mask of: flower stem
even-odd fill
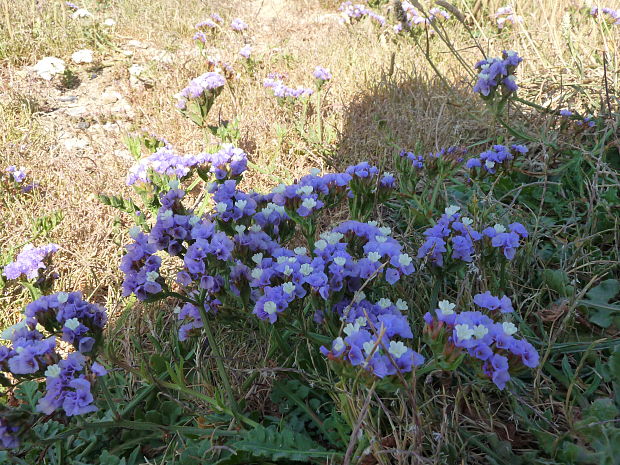
[[[215,339],[214,335],[210,326],[207,313],[204,307],[204,303],[202,301],[198,307],[201,317],[203,323],[203,327],[207,336],[208,343],[215,358],[218,372],[229,399],[229,407],[236,418],[238,415],[238,407],[227,372],[223,363],[223,358]]]

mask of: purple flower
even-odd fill
[[[281,79],[277,78],[271,78],[267,77],[264,82],[264,87],[272,89],[274,96],[280,98],[293,98],[293,99],[312,95],[315,92],[311,89],[300,86],[293,88],[285,85]]]
[[[251,45],[247,44],[240,49],[239,54],[243,57],[247,59],[249,59],[251,55],[252,51],[252,49]]]
[[[505,96],[515,91],[519,88],[514,79],[514,73],[515,69],[522,60],[515,51],[504,51],[502,58],[492,58],[479,61],[475,66],[479,71],[478,79],[473,89],[475,92],[479,93],[484,97],[490,97],[500,84],[503,88]]]
[[[192,100],[199,100],[212,98],[218,94],[226,83],[226,78],[217,72],[207,72],[191,80],[189,84],[176,95],[177,99],[177,108],[181,110],[185,110],[189,101]]]
[[[14,166],[12,165],[8,167],[7,166],[6,172],[10,173],[16,183],[20,183],[23,182],[27,175],[26,171],[24,167],[18,169]]]
[[[90,391],[91,387],[90,382],[82,378],[72,379],[67,386],[73,390],[65,394],[62,406],[67,416],[83,415],[84,414],[93,412],[98,410],[94,404],[93,406],[94,399]]]
[[[313,72],[313,76],[317,79],[321,81],[328,81],[332,79],[332,75],[329,69],[328,68],[324,68],[320,66],[317,66]]]
[[[8,280],[17,279],[23,275],[28,279],[35,279],[39,276],[39,271],[46,268],[45,263],[46,259],[60,248],[55,244],[50,244],[36,248],[29,243],[22,250],[14,261],[5,266],[3,273]]]
[[[0,449],[13,449],[19,447],[20,443],[19,439],[17,435],[20,429],[18,426],[11,426],[7,419],[0,417]]]
[[[235,31],[240,32],[245,30],[248,29],[248,25],[241,19],[240,18],[236,18],[232,20],[231,24],[231,28]]]

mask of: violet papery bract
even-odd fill
[[[20,427],[15,425],[11,425],[9,420],[0,416],[0,450],[7,449],[13,449],[19,447],[20,443],[18,436],[19,431]],[[0,412],[1,416],[3,412]]]
[[[354,3],[351,1],[344,1],[338,8],[342,15],[342,21],[351,23],[352,22],[358,21],[365,17],[368,17],[382,26],[386,24],[386,18],[376,13],[369,8],[362,4]]]
[[[433,227],[427,229],[424,234],[427,238],[418,251],[417,258],[426,258],[433,264],[440,267],[444,266],[444,256],[448,251],[448,246],[451,250],[450,257],[454,260],[459,260],[465,262],[472,262],[475,254],[475,243],[481,239],[482,235],[471,227],[473,220],[458,213],[461,207],[453,206],[445,208],[445,212]]]
[[[472,170],[472,174],[495,174],[498,169],[505,169],[509,167],[512,161],[519,154],[524,154],[528,152],[528,148],[523,145],[512,144],[510,147],[502,145],[493,145],[491,149],[483,152],[478,156],[468,159],[465,165],[468,169]]]
[[[26,306],[24,317],[19,323],[3,331],[1,337],[11,343],[7,346],[0,345],[0,372],[9,374],[18,381],[37,379],[45,377],[46,391],[37,403],[37,411],[49,415],[59,412],[68,416],[83,415],[97,410],[91,390],[95,378],[107,375],[105,368],[93,360],[95,349],[102,336],[103,329],[107,321],[107,315],[104,308],[84,301],[80,292],[60,293],[40,297]],[[4,411],[0,413],[0,449],[19,447],[19,427],[11,425],[7,419],[13,415]],[[59,334],[65,342],[72,345],[75,351],[69,353],[57,351],[57,338]]]
[[[419,27],[428,27],[431,23],[437,19],[450,19],[451,15],[443,9],[437,7],[431,8],[428,12],[428,17],[427,17],[420,13],[418,9],[411,3],[405,0],[401,2],[401,8],[405,18],[405,24],[408,28]]]
[[[46,391],[44,396],[38,401],[37,410],[42,413],[49,415],[57,411],[62,411],[68,416],[84,415],[98,410],[94,403],[94,398],[91,391],[92,383],[87,374],[87,362],[85,357],[78,352],[70,354],[64,359],[55,364],[48,367],[45,374],[46,380]],[[94,377],[105,372],[96,368],[90,371]]]
[[[19,168],[19,169],[12,165],[7,167],[5,171],[10,174],[10,175],[13,179],[14,182],[18,183],[22,183],[25,179],[27,175],[26,169],[23,167]]]
[[[514,92],[518,89],[514,75],[516,68],[523,59],[514,51],[504,51],[501,58],[492,58],[480,60],[474,67],[479,70],[478,78],[473,90],[478,93],[484,98],[488,99],[492,99],[497,89],[501,88],[502,95],[506,96]]]
[[[344,337],[340,336],[334,340],[329,348],[322,346],[320,351],[331,360],[343,360],[354,366],[358,366],[380,378],[401,373],[406,373],[412,371],[413,367],[421,365],[424,361],[424,357],[409,347],[402,340],[413,339],[413,333],[406,316],[401,313],[407,310],[407,304],[401,300],[395,303],[384,297],[374,304],[365,299],[362,292],[360,298],[348,303],[344,302],[338,306],[347,314],[342,316],[345,324],[343,331]]]
[[[607,7],[593,6],[590,11],[590,14],[594,17],[600,17],[612,24],[616,25],[620,25],[620,10],[614,10]]]
[[[443,341],[445,346],[440,347],[443,356],[448,355],[450,359],[454,360],[462,353],[468,354],[470,360],[480,361],[482,373],[493,381],[500,390],[504,389],[507,382],[511,377],[509,371],[519,369],[524,366],[530,368],[535,368],[539,363],[539,356],[535,348],[527,341],[514,337],[518,330],[515,324],[509,321],[499,322],[479,311],[471,311],[459,312],[455,311],[455,305],[446,300],[439,301],[439,308],[435,309],[434,315],[429,312],[423,317],[426,323],[425,332],[433,341]],[[476,296],[474,301],[482,308],[494,307],[497,302],[499,307],[493,309],[505,313],[501,306],[509,312],[513,310],[510,300],[505,295],[500,299],[487,292]]]
[[[329,69],[319,66],[317,66],[314,71],[313,75],[317,80],[324,81],[328,81],[332,79],[332,75]]]
[[[171,146],[164,146],[158,148],[154,153],[141,159],[129,169],[126,181],[126,185],[133,185],[137,183],[147,183],[151,182],[151,174],[154,173],[167,176],[181,178],[189,174],[190,168],[197,163],[192,157],[182,156],[177,153]]]
[[[239,54],[244,58],[246,59],[250,59],[252,52],[252,46],[248,44],[246,44],[239,50]]]
[[[275,249],[270,255],[258,254],[253,258],[257,266],[251,271],[251,286],[260,292],[253,311],[259,318],[274,323],[282,312],[289,308],[293,301],[310,293],[317,295],[328,302],[336,293],[343,293],[351,298],[366,279],[386,280],[390,285],[396,283],[402,275],[409,275],[415,271],[412,260],[407,254],[402,252],[402,247],[397,241],[389,236],[390,231],[386,228],[380,228],[373,224],[354,221],[346,221],[329,232],[323,233],[315,243],[311,256],[305,248],[292,250],[281,248]]]
[[[453,260],[459,260],[465,262],[472,262],[477,253],[476,244],[487,238],[486,244],[501,250],[506,259],[511,260],[515,257],[516,250],[521,246],[521,241],[529,236],[524,226],[519,223],[512,223],[507,227],[499,224],[485,228],[481,233],[472,228],[473,220],[460,214],[460,207],[451,206],[446,208],[444,213],[433,227],[427,229],[423,233],[427,238],[418,251],[417,258],[427,258],[432,265],[443,267],[445,258],[449,257]]]
[[[226,78],[218,72],[210,71],[199,76],[190,81],[189,85],[183,89],[176,95],[177,101],[176,107],[197,125],[204,126],[208,114],[216,98],[221,92],[226,82]]]
[[[248,29],[248,25],[240,18],[236,18],[232,20],[231,25],[231,29],[232,29],[237,32],[241,32],[247,29]]]
[[[6,278],[10,280],[17,279],[23,276],[30,280],[35,279],[39,276],[40,271],[46,268],[45,261],[60,248],[55,244],[50,244],[39,247],[35,247],[31,244],[27,244],[18,255],[15,260],[4,267],[3,273]]]
[[[284,83],[281,79],[268,77],[264,81],[264,87],[268,88],[272,90],[275,97],[282,98],[289,98],[293,99],[310,96],[314,93],[314,90],[301,86],[296,87],[298,88],[293,88],[286,85]]]
[[[507,25],[514,25],[523,22],[523,17],[516,14],[512,6],[508,6],[500,7],[492,16],[497,22],[498,29],[503,29]]]

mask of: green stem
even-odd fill
[[[323,141],[323,135],[322,114],[322,102],[320,89],[317,93],[317,109],[318,125],[319,141],[322,145]]]
[[[200,306],[198,306],[203,324],[204,329],[207,336],[208,342],[212,352],[215,357],[217,367],[221,380],[224,385],[229,401],[229,407],[237,418],[238,407],[227,372],[223,363],[223,358],[218,346],[211,328],[209,322],[208,316],[201,298]]]

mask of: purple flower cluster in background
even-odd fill
[[[510,147],[497,144],[499,145],[493,145],[492,148],[486,151],[482,152],[479,156],[468,159],[465,166],[469,170],[478,169],[483,170],[491,174],[495,174],[499,168],[505,168],[509,166],[510,162],[514,159],[516,154],[524,154],[528,152],[528,148],[523,145],[511,145]]]
[[[217,72],[207,72],[191,80],[188,86],[181,90],[176,96],[178,100],[176,105],[178,109],[185,110],[187,106],[188,101],[195,100],[206,99],[211,98],[217,94],[226,83],[226,78]]]
[[[182,178],[188,175],[192,167],[197,167],[201,170],[210,171],[215,174],[217,179],[223,179],[229,176],[234,178],[239,176],[247,169],[247,156],[243,150],[236,148],[231,144],[222,144],[222,148],[217,153],[203,153],[192,156],[182,156],[178,154],[169,145],[161,147],[154,153],[147,157],[143,158],[130,168],[127,177],[126,185],[132,185],[138,183],[148,183],[151,179],[151,172],[172,177]]]
[[[499,224],[486,228],[481,233],[472,228],[473,220],[458,213],[461,208],[454,206],[449,206],[445,211],[435,226],[427,229],[424,234],[427,238],[418,251],[417,258],[428,258],[431,263],[440,267],[444,267],[444,259],[450,248],[451,252],[450,256],[452,260],[460,260],[466,262],[472,262],[476,253],[475,244],[485,237],[490,239],[490,245],[494,248],[499,248],[508,260],[513,260],[517,248],[521,245],[521,240],[529,237],[526,229],[519,223],[513,223],[506,227]]]
[[[230,25],[233,30],[237,32],[241,32],[247,29],[248,29],[248,25],[240,18],[236,18],[232,20],[231,25]]]
[[[313,72],[313,76],[317,79],[321,81],[328,81],[332,79],[332,75],[329,69],[319,66],[317,66]]]
[[[240,49],[239,53],[242,57],[246,59],[250,59],[252,53],[252,49],[251,45],[247,44]]]
[[[406,316],[401,313],[407,310],[407,304],[401,300],[394,303],[384,297],[374,304],[364,298],[364,294],[360,291],[357,295],[355,300],[348,302],[344,301],[338,306],[342,314],[342,319],[345,325],[343,331],[345,337],[337,337],[332,343],[329,349],[324,346],[320,348],[321,352],[331,360],[343,360],[354,366],[359,366],[380,378],[401,373],[406,373],[412,371],[413,367],[421,365],[424,361],[424,357],[410,348],[402,340],[413,339],[413,333]]]
[[[19,168],[19,169],[12,165],[7,167],[5,171],[10,174],[10,175],[16,183],[22,183],[25,179],[27,175],[26,171],[24,167]]]
[[[195,165],[195,160],[191,157],[180,156],[171,146],[164,146],[157,149],[155,153],[141,159],[129,169],[126,181],[126,185],[132,185],[138,183],[146,183],[150,182],[151,171],[163,175],[181,178],[185,176],[189,173],[191,167]]]
[[[44,246],[38,247],[28,244],[22,250],[14,261],[5,266],[3,273],[6,278],[10,280],[17,279],[22,275],[31,280],[38,278],[40,270],[46,269],[45,260],[59,249],[58,245],[54,244],[49,244]]]
[[[592,128],[596,126],[595,120],[594,122],[591,115],[579,120],[575,120],[574,122],[575,126]],[[567,109],[563,109],[559,111],[560,116],[567,118],[574,116],[573,112]]]
[[[481,361],[482,372],[494,382],[498,388],[503,390],[510,379],[510,369],[516,366],[525,366],[534,369],[539,363],[539,356],[535,348],[527,341],[514,337],[518,330],[514,324],[508,321],[498,322],[481,311],[471,311],[459,312],[455,311],[456,305],[444,299],[439,304],[434,315],[427,313],[423,316],[427,326],[424,330],[434,339],[438,339],[443,333],[447,336],[445,353],[464,352],[472,359]],[[474,296],[474,304],[494,315],[498,313],[505,314],[513,311],[512,304],[509,298],[505,296],[499,298],[492,295],[488,292]]]
[[[428,12],[428,18],[421,14],[413,4],[405,0],[401,2],[401,7],[405,17],[406,27],[411,28],[415,26],[424,27],[428,27],[431,23],[437,19],[450,19],[450,14],[444,10],[437,7],[431,8]]]
[[[1,337],[11,342],[9,346],[0,345],[0,371],[7,373],[19,380],[45,377],[46,391],[37,404],[37,411],[49,415],[61,410],[66,416],[83,415],[97,410],[91,390],[92,383],[96,377],[105,375],[106,371],[100,364],[91,361],[84,354],[92,355],[94,347],[100,339],[108,317],[104,308],[84,301],[80,292],[60,293],[41,297],[26,306],[24,320],[5,330]],[[17,436],[18,428],[12,427],[3,420],[0,424],[0,440],[5,448],[17,447],[19,443]],[[61,334],[62,340],[72,345],[75,350],[64,357],[57,351],[57,334]],[[41,327],[50,334],[46,337],[38,328]]]
[[[461,163],[464,159],[463,156],[468,150],[462,147],[452,146],[448,148],[444,148],[436,152],[430,152],[427,154],[416,154],[403,149],[399,154],[399,157],[409,160],[414,168],[421,170],[440,159],[448,160],[449,159],[457,163]]]
[[[495,14],[491,15],[496,19],[498,29],[503,29],[507,24],[513,25],[518,24],[523,22],[523,16],[517,15],[512,7],[508,5],[509,6],[499,7]]]
[[[515,81],[514,73],[516,68],[523,59],[518,56],[517,52],[511,51],[504,51],[501,58],[494,58],[484,59],[475,64],[475,68],[479,70],[478,78],[473,90],[485,97],[492,96],[497,88],[501,86],[503,94],[506,95],[516,91],[518,87]]]
[[[306,97],[311,95],[315,92],[312,89],[301,86],[294,88],[285,85],[281,78],[275,77],[267,77],[264,81],[264,87],[269,88],[273,91],[273,96],[280,98],[293,98]]]
[[[18,435],[20,429],[18,426],[12,425],[4,418],[0,417],[0,450],[5,449],[12,449],[18,447],[20,443]]]
[[[347,22],[358,21],[365,17],[369,17],[382,26],[386,24],[385,17],[381,16],[362,4],[354,3],[351,1],[345,1],[340,5],[338,10],[342,13],[343,18],[342,21]]]
[[[593,17],[603,17],[607,21],[615,25],[620,25],[620,10],[614,10],[610,8],[606,7],[592,6],[590,13]]]

